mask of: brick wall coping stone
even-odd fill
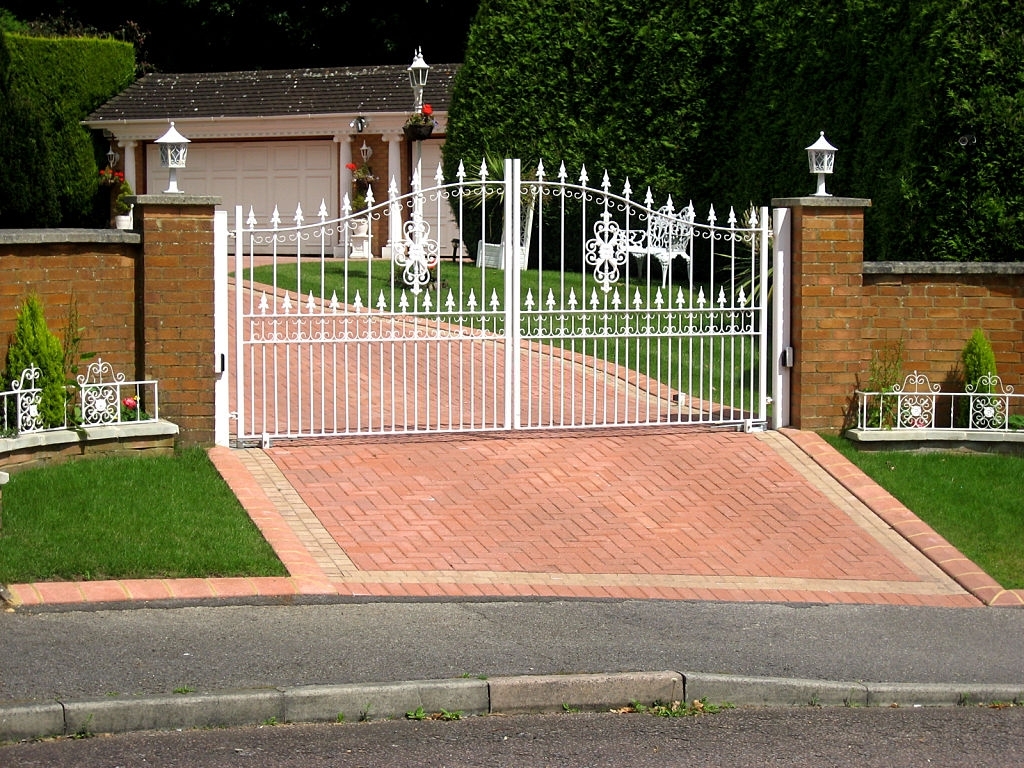
[[[204,206],[215,206],[223,204],[223,197],[214,195],[191,195],[183,193],[157,193],[126,197],[128,204],[145,205],[181,205]]]
[[[1024,454],[1024,431],[999,431],[985,432],[974,430],[940,429],[916,428],[912,429],[868,430],[855,428],[844,431],[844,435],[857,444],[860,450],[963,450],[977,452],[992,452]]]
[[[899,261],[885,261],[881,262],[864,262],[863,274],[946,275],[1024,275],[1024,263],[1018,262],[921,262]]]
[[[869,199],[844,197],[824,196],[809,195],[811,196],[784,198],[772,198],[771,203],[772,207],[779,208],[808,207],[841,207],[845,208],[858,207],[871,207],[873,202]]]
[[[51,244],[70,244],[74,243],[85,244],[115,244],[119,243],[138,244],[142,241],[138,233],[128,230],[72,228],[53,228],[51,229],[10,229],[0,230],[0,244],[19,244],[28,245]]]
[[[179,433],[179,425],[160,419],[150,419],[135,423],[126,423],[77,429],[62,429],[30,433],[11,438],[0,438],[0,456],[31,448],[56,446],[83,442],[109,440],[121,440],[145,437],[172,437]]]

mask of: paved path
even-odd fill
[[[1021,592],[1006,591],[812,433],[789,430],[756,434],[665,428],[278,443],[267,450],[214,448],[212,459],[289,570],[287,578],[150,580],[14,585],[9,590],[21,605],[226,597],[326,596],[643,598],[804,603],[854,603],[939,606],[1024,605]]]

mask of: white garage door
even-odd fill
[[[189,145],[186,168],[178,172],[178,187],[186,193],[216,195],[223,197],[222,208],[233,218],[235,205],[243,205],[246,217],[251,205],[260,224],[264,227],[277,205],[284,226],[292,226],[297,205],[301,204],[305,223],[314,223],[322,201],[326,202],[329,219],[338,216],[338,146],[332,141],[225,142],[193,142]],[[167,188],[168,171],[160,166],[158,147],[149,145],[147,159],[147,190],[157,194]]]

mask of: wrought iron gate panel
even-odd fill
[[[393,181],[387,201],[357,212],[329,221],[323,206],[312,225],[297,210],[293,226],[284,227],[276,210],[267,228],[236,210],[234,396],[238,441],[288,437],[676,424],[762,425],[766,420],[768,210],[751,210],[741,222],[732,211],[721,226],[713,208],[705,222],[697,221],[692,205],[676,210],[671,200],[656,208],[649,189],[643,201],[634,201],[628,181],[620,193],[613,193],[606,173],[599,187],[591,187],[585,169],[571,182],[563,166],[552,180],[541,165],[523,180],[519,161],[506,160],[500,175],[482,165],[472,180],[462,167],[455,182],[444,182],[439,169],[433,186],[425,189],[416,175],[410,195],[398,195]],[[352,247],[375,220],[402,236],[390,244],[393,259],[351,258]],[[437,237],[451,211],[461,243],[448,264]]]

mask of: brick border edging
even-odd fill
[[[999,607],[1024,607],[1024,590],[1006,590],[884,489],[869,478],[866,474],[835,450],[816,432],[785,428],[779,432],[933,563],[986,606]]]

